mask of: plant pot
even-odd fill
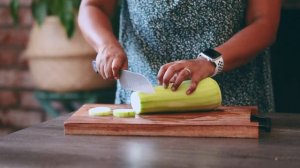
[[[96,53],[92,47],[87,44],[77,26],[74,36],[70,39],[68,39],[64,28],[57,17],[47,17],[41,26],[36,25],[35,23],[31,31],[28,45],[24,55],[28,59],[30,72],[36,87],[43,90],[59,92],[80,91],[105,88],[114,86],[114,81],[105,80],[94,72],[91,65],[92,60],[95,59]]]

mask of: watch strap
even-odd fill
[[[222,72],[223,70],[224,65],[224,61],[222,56],[220,53],[219,56],[217,58],[213,59],[209,56],[210,55],[204,54],[207,52],[203,52],[199,54],[198,57],[202,57],[206,59],[206,60],[211,62],[215,64],[215,69],[214,74],[210,77],[212,77]],[[214,50],[217,54],[218,52]],[[214,49],[210,49],[208,50],[212,50]]]
[[[216,66],[214,74],[210,77],[212,77],[222,72],[223,70],[224,65],[224,61],[222,56],[220,56],[220,57],[214,60],[214,63]]]

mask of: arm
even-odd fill
[[[224,65],[224,71],[228,71],[238,67],[248,62],[255,57],[258,53],[262,51],[269,46],[275,41],[280,18],[280,14],[281,0],[249,0],[248,3],[247,13],[246,20],[247,26],[242,30],[236,34],[230,39],[225,43],[215,48],[218,52],[222,53],[225,64]]]
[[[117,4],[117,0],[82,0],[79,12],[78,22],[82,32],[87,41],[91,44],[98,53],[96,60],[98,70],[103,78],[106,79],[119,78],[119,69],[127,69],[127,58],[122,48],[117,39],[113,33],[112,27],[109,18],[113,16],[114,10]]]
[[[252,59],[260,52],[272,44],[275,40],[277,30],[280,18],[280,12],[281,0],[248,0],[248,4],[246,20],[247,26],[223,44],[215,48],[218,52],[222,53],[224,61],[224,71],[229,71],[249,62]],[[158,74],[158,81],[167,88],[170,82],[174,82],[173,85],[172,90],[176,90],[182,82],[184,80],[191,78],[192,82],[191,85],[187,91],[187,94],[191,94],[196,88],[200,80],[201,80],[212,75],[214,71],[214,66],[205,59],[199,58],[192,60],[182,60],[166,64],[162,66]],[[187,66],[189,70],[186,70]]]

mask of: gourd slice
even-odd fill
[[[108,107],[97,107],[89,109],[89,116],[108,116],[112,115],[112,109]]]
[[[133,109],[114,109],[113,112],[113,116],[117,117],[124,118],[134,117],[135,115],[135,113]]]

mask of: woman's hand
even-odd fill
[[[96,60],[96,67],[101,76],[105,79],[119,79],[119,71],[122,69],[127,69],[128,65],[127,57],[118,41],[113,32],[112,26],[110,20],[113,15],[118,3],[118,0],[82,0],[79,11],[78,22],[82,32],[85,38],[93,47],[98,53]]]
[[[215,65],[205,59],[200,57],[200,58],[188,60],[184,60],[172,62],[164,65],[160,68],[159,72],[157,77],[160,85],[163,84],[165,88],[168,88],[169,84],[173,83],[171,90],[176,91],[180,84],[185,80],[191,79],[191,84],[187,91],[186,92],[188,95],[194,92],[197,87],[198,83],[203,79],[210,76],[214,73],[215,69]]]
[[[128,69],[128,62],[127,57],[121,46],[117,43],[112,43],[114,44],[109,44],[101,46],[101,48],[99,48],[98,53],[96,59],[96,63],[98,71],[103,78],[104,79],[119,79],[119,73],[121,69]]]

